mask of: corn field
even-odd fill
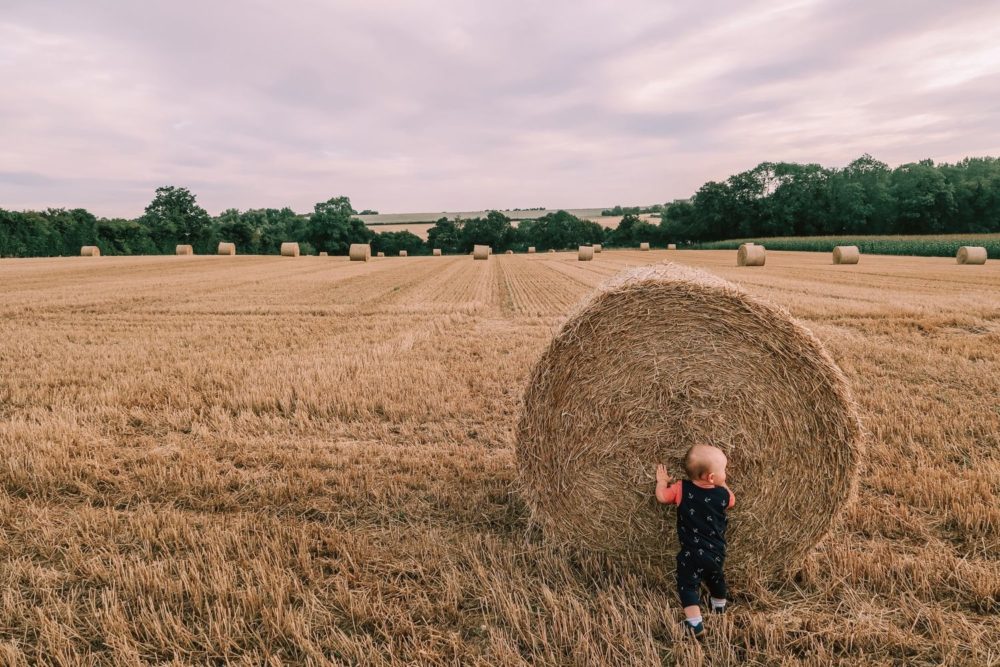
[[[752,238],[705,243],[696,246],[703,249],[737,249],[741,244],[749,241],[764,245],[768,250],[830,252],[838,245],[857,245],[862,254],[899,255],[937,257],[954,257],[960,246],[981,246],[986,248],[991,258],[1000,258],[1000,234],[959,235],[915,236],[870,236],[858,235],[832,236]]]

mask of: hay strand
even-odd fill
[[[578,261],[589,261],[593,260],[595,249],[591,246],[579,246],[578,251]]]
[[[988,258],[988,253],[985,247],[977,246],[962,246],[957,250],[956,259],[958,264],[981,265],[985,264]]]
[[[859,263],[860,255],[860,249],[856,246],[836,246],[833,251],[832,256],[833,264],[847,264],[851,265]]]
[[[349,250],[349,261],[359,261],[368,262],[371,256],[371,248],[370,244],[355,243],[350,245]],[[381,257],[385,255],[381,252],[377,255]]]
[[[486,260],[490,255],[490,247],[483,245],[475,245],[473,251],[473,256],[474,260]]]
[[[281,244],[280,251],[281,256],[286,257],[300,257],[300,250],[298,242],[285,242]]]
[[[766,258],[766,250],[764,246],[758,245],[751,243],[745,243],[739,246],[737,257],[737,266],[764,266]]]
[[[674,475],[683,475],[681,456],[692,443],[709,443],[724,449],[730,460],[728,479],[737,499],[729,524],[727,572],[735,582],[766,581],[780,578],[798,568],[854,494],[862,433],[846,380],[817,338],[784,310],[752,297],[731,283],[700,270],[668,263],[627,270],[601,287],[571,315],[535,367],[525,393],[515,449],[521,485],[533,522],[551,544],[670,563],[677,550],[674,514],[655,503],[653,466],[665,462]],[[789,485],[787,479],[809,480]]]

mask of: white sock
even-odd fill
[[[693,627],[695,627],[703,622],[703,618],[699,615],[700,616],[686,618],[686,621]]]
[[[725,607],[727,603],[727,599],[718,599],[710,596],[710,602],[713,608]]]

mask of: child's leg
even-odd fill
[[[701,626],[702,622],[701,610],[699,604],[699,594],[701,579],[701,569],[695,567],[696,563],[693,559],[685,558],[683,548],[677,557],[677,585],[679,598],[683,607],[687,623],[696,634],[702,632]]]
[[[725,608],[728,595],[728,588],[724,573],[721,566],[719,567],[711,567],[705,571],[705,581],[710,593],[710,602],[713,612],[722,612]]]

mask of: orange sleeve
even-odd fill
[[[726,509],[728,509],[732,508],[735,504],[735,496],[731,490],[727,488],[728,493],[729,491],[729,502]]]
[[[661,500],[662,503],[680,505],[682,496],[682,481],[677,481],[668,487]]]

